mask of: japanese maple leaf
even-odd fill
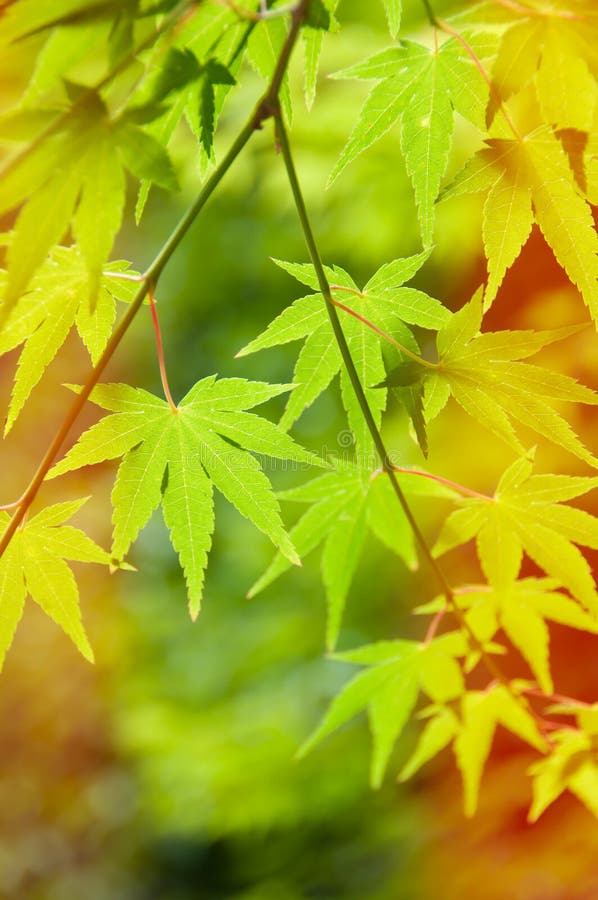
[[[529,458],[519,458],[503,473],[493,498],[461,498],[459,509],[449,516],[442,528],[433,553],[438,555],[475,538],[483,571],[490,584],[500,590],[508,589],[519,573],[524,552],[545,572],[565,588],[587,609],[594,615],[598,614],[598,596],[589,564],[576,545],[598,549],[598,519],[585,511],[563,504],[567,500],[579,497],[598,486],[598,478],[574,477],[563,475],[532,475],[533,463]]]
[[[502,33],[497,55],[492,68],[492,77],[495,89],[504,101],[530,82],[534,83],[544,121],[558,128],[590,131],[592,124],[592,118],[598,97],[598,58],[595,42],[598,14],[595,3],[589,0],[525,0],[523,2],[503,7],[501,11],[507,26]],[[497,103],[490,101],[489,118],[496,114]],[[476,17],[475,8],[471,12],[472,18]]]
[[[567,789],[574,794],[594,815],[598,815],[598,757],[596,748],[598,740],[598,704],[568,703],[552,707],[551,713],[575,715],[577,728],[564,728],[551,733],[551,753],[531,766],[529,772],[533,777],[533,802],[527,819],[531,822],[535,822],[545,810]]]
[[[290,531],[290,536],[302,559],[318,546],[323,545],[321,564],[322,576],[326,591],[328,614],[327,618],[326,641],[328,649],[333,649],[337,640],[346,599],[368,531],[372,532],[383,544],[397,554],[411,568],[417,568],[417,559],[413,535],[409,523],[398,505],[387,476],[382,474],[373,478],[371,470],[343,460],[336,460],[336,469],[300,486],[278,493],[279,499],[309,505],[308,509]],[[453,492],[434,482],[406,475],[399,477],[402,489],[411,496],[421,494],[429,496],[452,497]],[[250,590],[249,596],[253,596],[270,584],[291,566],[288,560],[280,551],[265,572]]]
[[[579,604],[557,589],[561,586],[554,578],[526,578],[516,581],[502,580],[501,584],[487,585],[474,585],[455,591],[455,600],[464,612],[469,626],[478,639],[486,645],[501,627],[509,639],[527,661],[541,689],[547,694],[553,693],[553,685],[549,662],[550,633],[546,622],[549,621],[594,634],[598,633],[598,620],[580,608]],[[436,613],[445,606],[445,598],[439,598],[431,603],[416,608],[418,613]]]
[[[121,560],[157,506],[161,503],[164,519],[185,574],[192,617],[198,614],[214,524],[213,485],[270,539],[293,564],[300,564],[299,557],[283,526],[278,504],[268,479],[251,452],[323,466],[323,462],[297,444],[277,426],[247,410],[291,389],[290,385],[277,385],[211,376],[199,381],[173,410],[167,402],[146,391],[121,384],[98,385],[91,394],[92,402],[112,412],[84,433],[67,454],[50,472],[51,478],[76,468],[123,456],[112,493],[114,529],[112,555]]]
[[[376,80],[377,83],[367,98],[352,132],[330,176],[330,184],[352,160],[400,122],[401,150],[413,185],[424,247],[433,243],[435,203],[448,162],[454,125],[454,109],[485,131],[484,112],[488,97],[488,86],[461,43],[452,37],[438,48],[431,48],[409,41],[401,41],[396,45],[339,73],[334,77]],[[486,37],[472,40],[480,57],[484,58],[494,49],[494,40]]]
[[[367,711],[373,739],[371,782],[373,787],[380,787],[394,744],[402,732],[416,704],[421,689],[434,703],[443,703],[459,698],[464,692],[463,674],[456,658],[466,654],[466,641],[460,633],[450,632],[427,644],[404,640],[384,641],[335,655],[334,659],[367,667],[349,682],[333,700],[322,721],[301,748],[300,755],[304,755],[325,737],[363,710]]]
[[[56,247],[33,277],[29,289],[11,310],[0,332],[0,356],[23,344],[19,358],[5,424],[5,434],[10,431],[30,394],[65,341],[71,329],[75,326],[90,355],[92,362],[96,364],[109,339],[116,314],[116,300],[130,301],[137,286],[130,281],[104,276],[100,280],[93,309],[89,302],[89,278],[84,259],[76,247]],[[121,274],[128,268],[126,263],[114,262],[106,265],[105,270],[116,275]],[[4,273],[0,272],[0,283],[4,281]]]
[[[477,807],[480,783],[485,765],[489,755],[497,726],[500,725],[539,751],[546,752],[547,745],[532,715],[518,699],[504,685],[500,684],[483,691],[469,691],[462,696],[458,712],[443,705],[430,708],[431,717],[420,736],[417,746],[400,773],[400,780],[404,781],[411,777],[426,763],[452,742],[457,764],[462,776],[464,791],[464,812],[469,817],[473,816]]]
[[[7,253],[8,269],[0,316],[5,316],[27,289],[33,276],[53,246],[61,241],[70,224],[85,262],[89,278],[89,295],[92,308],[97,297],[103,268],[109,256],[124,213],[126,186],[125,169],[138,178],[150,180],[168,189],[175,190],[177,183],[171,163],[166,152],[157,141],[135,123],[133,114],[125,112],[112,119],[102,98],[92,91],[87,91],[85,103],[78,102],[86,88],[66,83],[73,106],[62,130],[36,145],[5,174],[0,185],[0,215],[21,205]]]
[[[529,92],[522,92],[509,107],[516,134],[512,133],[499,115],[484,148],[471,159],[444,194],[443,198],[469,192],[486,194],[483,209],[483,241],[488,264],[488,280],[485,297],[486,308],[493,302],[506,272],[519,255],[531,232],[532,224],[536,222],[557,261],[580,292],[594,320],[598,323],[598,235],[595,230],[591,208],[580,192],[566,151],[550,125],[544,124],[535,100]]]
[[[336,375],[340,373],[342,399],[358,448],[366,454],[370,451],[371,438],[342,359],[322,295],[314,293],[296,300],[273,320],[263,333],[243,348],[237,357],[296,340],[305,339],[294,370],[293,381],[297,386],[291,395],[280,424],[288,429],[310,404],[325,390]],[[418,343],[405,323],[414,324],[427,329],[437,329],[450,318],[450,313],[438,300],[403,284],[417,272],[430,254],[426,252],[409,258],[395,260],[381,267],[361,290],[344,269],[337,266],[325,268],[334,299],[349,307],[376,327],[398,338],[400,342],[413,352],[419,353]],[[385,372],[380,336],[367,324],[341,309],[342,325],[351,354],[375,421],[379,426],[386,403],[386,391],[373,389],[383,379]],[[313,265],[275,261],[278,265],[298,280],[315,291],[320,289]]]
[[[24,609],[27,594],[57,623],[72,640],[86,659],[93,661],[93,653],[82,624],[77,583],[67,561],[92,562],[110,565],[111,557],[80,530],[65,524],[88,499],[87,498],[52,505],[40,511],[17,530],[0,561],[0,667],[11,644]],[[9,522],[9,514],[0,511],[0,528],[5,529]]]
[[[553,404],[562,401],[598,405],[598,394],[570,377],[521,361],[539,351],[542,347],[576,333],[580,325],[545,331],[504,331],[480,333],[482,321],[482,301],[479,293],[438,330],[437,341],[438,361],[436,365],[420,365],[411,360],[404,361],[389,373],[383,385],[402,390],[407,386],[422,387],[421,401],[426,420],[430,421],[441,411],[451,395],[466,412],[520,453],[525,452],[511,421],[517,421],[597,468],[598,460],[584,445],[563,417],[553,408]],[[423,420],[415,419],[418,434],[424,429]]]

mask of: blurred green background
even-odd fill
[[[271,547],[228,504],[220,502],[202,615],[193,626],[187,615],[182,575],[160,519],[156,515],[137,543],[131,560],[140,571],[109,576],[80,567],[84,617],[99,662],[91,669],[50,622],[28,608],[0,682],[0,898],[26,900],[401,900],[440,898],[595,898],[598,894],[593,820],[566,797],[531,831],[524,823],[529,790],[524,778],[527,756],[503,735],[494,766],[484,781],[480,818],[469,824],[461,817],[458,779],[448,753],[410,786],[396,785],[393,774],[414,744],[415,727],[401,740],[383,788],[374,794],[368,787],[369,740],[364,719],[357,719],[299,763],[294,753],[348,673],[324,655],[324,599],[316,554],[250,602],[245,592],[271,559]],[[256,137],[177,253],[160,283],[158,298],[171,386],[176,397],[210,372],[288,382],[296,355],[292,346],[236,361],[233,355],[302,290],[268,258],[307,259],[269,125]],[[292,133],[300,173],[324,258],[349,270],[359,283],[385,261],[420,250],[413,197],[393,132],[354,163],[328,192],[323,189],[368,85],[328,80],[327,74],[389,44],[381,3],[342,0],[340,33],[326,37],[318,100],[309,115],[301,99],[301,52],[291,72],[297,101]],[[340,647],[401,635],[420,636],[424,627],[409,611],[435,591],[425,572],[412,573],[371,539],[350,594]],[[479,199],[464,199],[440,206],[435,253],[415,282],[456,309],[482,280]],[[507,281],[492,324],[519,326],[584,317],[537,235]],[[66,357],[54,364],[4,449],[3,491],[15,495],[15,469],[24,481],[67,401],[60,383],[84,377],[88,362],[74,339]],[[432,427],[430,469],[476,487],[491,487],[512,456],[453,410]],[[116,253],[143,268],[199,188],[194,139],[182,129],[172,147],[184,188],[176,198],[155,191],[139,230],[128,226]],[[105,465],[53,484],[47,495],[94,496],[79,518],[105,546],[109,540],[109,496],[115,467]],[[149,314],[141,314],[106,376],[161,392]],[[293,433],[315,451],[337,452],[345,425],[335,385],[302,418]],[[249,72],[243,87],[227,110],[217,145],[226,147],[261,87]],[[392,450],[408,463],[423,464],[400,409],[393,407],[387,427]],[[477,147],[475,134],[459,120],[451,172]],[[429,502],[416,508],[427,532],[433,534],[447,507]],[[427,29],[418,2],[406,0],[405,33]],[[574,653],[596,677],[596,657],[578,636]],[[530,279],[535,272],[534,304],[507,303]],[[277,486],[301,483],[307,473],[288,470],[270,473]],[[589,350],[582,335],[569,347],[582,370]],[[8,395],[15,356],[3,361],[2,398]],[[468,554],[450,562],[455,572],[477,574]],[[20,87],[3,81],[7,106]],[[557,636],[563,662],[570,651],[566,636]],[[275,401],[263,410],[274,418],[282,411]],[[570,689],[583,691],[582,677],[573,675]],[[548,465],[557,454],[544,450],[542,458]]]

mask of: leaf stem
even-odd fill
[[[300,0],[293,12],[291,26],[279,56],[278,62],[268,87],[226,154],[204,185],[197,198],[176,226],[146,271],[130,305],[113,332],[98,362],[92,370],[81,390],[74,398],[59,429],[51,442],[30,482],[16,506],[16,510],[0,539],[0,557],[2,556],[19,526],[24,519],[58,453],[91,393],[142,305],[150,289],[154,289],[163,270],[203,208],[256,130],[260,129],[264,121],[273,115],[277,98],[291,53],[296,42],[309,0]]]
[[[497,4],[506,8],[530,17],[545,18],[553,18],[585,22],[587,19],[583,15],[579,15],[569,10],[561,10],[553,9],[549,11],[545,11],[533,8],[511,0],[494,0]]]
[[[387,333],[381,329],[372,322],[346,305],[332,297],[332,303],[361,322],[407,356],[422,366],[429,368],[438,368],[437,364],[426,360],[411,351]],[[330,290],[334,289],[332,285]]]
[[[284,6],[273,9],[269,9],[266,3],[260,0],[259,10],[255,11],[244,7],[232,0],[214,0],[217,4],[228,8],[236,14],[240,19],[256,22],[283,17],[289,14],[292,14],[295,7],[295,3],[289,3]]]
[[[24,495],[23,495],[18,499],[10,503],[0,505],[0,511],[10,511],[20,506],[23,501]]]
[[[546,699],[566,706],[588,708],[592,708],[592,704],[560,694],[548,693],[536,688],[527,688],[522,692],[540,698]],[[574,709],[571,709],[571,715],[575,714]]]
[[[136,283],[140,283],[144,281],[146,277],[146,273],[138,274],[134,274],[125,272],[107,271],[102,271],[102,277],[119,279]]]
[[[175,403],[172,396],[168,380],[163,345],[163,343],[153,285],[149,285],[147,293],[155,336],[158,361],[161,380],[164,394],[173,413],[178,414],[178,408]]]
[[[424,470],[393,466],[393,470],[398,473],[427,478],[441,484],[445,485],[466,496],[492,502],[493,498],[489,496],[471,489],[451,480],[428,472]]]
[[[439,626],[447,611],[447,605],[445,602],[436,613],[434,617],[431,621],[425,636],[424,643],[425,647],[429,646],[432,642],[437,632]]]

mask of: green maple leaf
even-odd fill
[[[525,452],[511,421],[517,421],[593,466],[598,466],[598,460],[584,445],[566,421],[553,407],[554,403],[568,402],[594,405],[598,404],[598,394],[569,377],[520,360],[533,355],[546,345],[566,338],[579,331],[579,326],[543,331],[504,331],[480,333],[482,321],[482,305],[479,293],[437,331],[438,363],[434,366],[415,365],[411,360],[401,362],[382,383],[389,388],[411,384],[423,387],[425,417],[428,422],[437,415],[452,396],[466,412],[520,453]]]
[[[122,456],[112,495],[114,529],[112,555],[121,560],[159,503],[185,575],[192,617],[198,614],[213,529],[213,485],[247,518],[270,539],[293,564],[300,564],[299,557],[283,526],[278,505],[269,481],[252,452],[299,462],[323,465],[318,458],[295,443],[288,435],[273,424],[247,410],[293,387],[287,385],[276,385],[210,376],[196,383],[174,411],[167,402],[143,390],[116,384],[99,385],[90,397],[99,406],[112,412],[83,434],[61,462],[52,469],[49,478],[77,468]]]
[[[483,223],[483,241],[488,264],[488,279],[485,302],[488,307],[495,298],[506,272],[520,254],[535,221],[559,264],[580,292],[594,320],[598,322],[598,238],[594,226],[591,208],[579,191],[568,155],[550,126],[543,124],[534,96],[529,91],[519,94],[509,108],[521,134],[513,137],[498,116],[485,147],[474,156],[444,193],[444,199],[463,193],[484,192]]]
[[[23,344],[16,372],[5,425],[5,434],[10,431],[29,395],[60,348],[74,325],[86,347],[94,364],[98,361],[110,336],[116,313],[116,300],[129,301],[137,287],[133,282],[103,276],[99,284],[94,309],[89,308],[88,275],[84,260],[76,247],[56,247],[32,279],[29,290],[20,298],[9,314],[0,335],[0,356]],[[116,262],[107,265],[106,270],[116,274],[128,271],[128,263]]]
[[[8,275],[3,299],[5,316],[25,291],[36,271],[44,261],[51,248],[61,240],[71,223],[89,273],[89,290],[92,306],[96,299],[103,269],[122,221],[125,197],[125,168],[137,178],[150,180],[172,191],[178,185],[170,162],[161,145],[124,115],[112,120],[103,101],[94,91],[87,91],[84,103],[72,111],[63,130],[44,141],[6,173],[0,186],[0,215],[22,204],[7,253]]]
[[[448,162],[454,123],[454,109],[483,128],[483,116],[488,94],[487,86],[459,41],[451,38],[436,51],[407,40],[339,73],[334,77],[370,79],[378,81],[366,100],[355,126],[331,174],[329,183],[335,180],[349,162],[383,136],[396,122],[400,122],[401,148],[414,189],[424,246],[429,246],[433,239],[435,204]],[[477,49],[483,58],[488,48],[481,44]]]
[[[299,756],[303,756],[325,737],[363,710],[367,710],[373,739],[373,750],[371,770],[371,783],[373,787],[380,787],[394,744],[402,732],[416,704],[420,689],[435,702],[442,703],[461,697],[464,689],[462,672],[456,658],[465,654],[465,641],[459,633],[453,632],[436,639],[428,645],[406,640],[388,641],[366,646],[350,652],[335,655],[335,659],[368,667],[351,680],[334,699],[321,723],[300,749]]]
[[[552,753],[531,766],[529,772],[533,777],[533,802],[527,819],[531,822],[535,822],[545,810],[567,789],[574,794],[590,811],[594,816],[598,817],[598,757],[597,753],[598,733],[598,704],[586,704],[581,703],[556,706],[551,709],[552,713],[575,715],[578,731],[572,727],[551,733]]]
[[[129,109],[130,114],[136,109],[152,109],[161,104],[163,114],[156,116],[146,129],[165,150],[183,116],[199,142],[199,163],[202,174],[215,158],[213,140],[217,123],[242,63],[246,47],[247,26],[240,21],[232,9],[214,4],[202,4],[176,34],[175,43],[149,83],[147,89],[135,98],[137,106]],[[136,209],[136,221],[140,221],[148,198],[152,182],[146,179],[141,182]]]
[[[87,498],[48,506],[26,522],[15,534],[0,562],[0,668],[11,644],[24,609],[27,594],[57,623],[72,640],[86,659],[93,661],[93,653],[82,625],[77,584],[67,561],[89,562],[111,564],[110,556],[81,531],[65,524],[86,502]],[[8,514],[0,511],[0,528],[5,529],[9,522]]]
[[[441,707],[433,707],[433,714],[422,730],[415,749],[399,773],[399,780],[403,782],[414,776],[420,768],[437,755],[452,742],[459,732],[460,724],[457,714],[449,707],[439,706]]]
[[[493,498],[462,498],[459,503],[460,508],[449,516],[443,526],[434,550],[437,556],[476,537],[478,554],[485,577],[498,592],[508,589],[519,573],[524,552],[545,572],[563,586],[587,609],[595,616],[598,612],[598,596],[589,564],[575,545],[598,549],[598,519],[582,510],[563,504],[565,500],[581,496],[598,486],[598,478],[570,477],[563,475],[532,475],[533,464],[529,459],[519,458],[503,473]]]
[[[305,338],[305,343],[296,362],[293,380],[298,386],[289,400],[281,422],[282,427],[289,428],[303,412],[328,386],[340,371],[342,397],[349,423],[359,448],[368,453],[371,446],[369,434],[340,355],[322,294],[312,294],[298,299],[281,313],[260,336],[243,348],[236,356],[242,356],[266,348]],[[405,323],[414,324],[427,329],[437,329],[451,317],[440,302],[417,290],[403,286],[419,269],[429,254],[423,253],[410,258],[396,260],[381,267],[361,291],[349,274],[339,267],[325,267],[334,299],[350,307],[377,327],[393,335],[412,352],[420,352],[417,343]],[[376,422],[379,426],[386,403],[386,391],[374,389],[384,377],[385,371],[379,337],[370,327],[341,309],[343,328],[353,360]],[[274,260],[278,265],[302,283],[316,291],[320,288],[312,265],[295,264]]]
[[[206,158],[213,158],[213,142],[216,119],[216,86],[235,86],[236,80],[226,65],[215,56],[211,56],[201,63],[189,47],[180,48],[172,47],[156,74],[154,82],[149,91],[149,97],[137,109],[151,109],[156,104],[161,104],[167,98],[174,94],[174,102],[169,106],[161,107],[161,111],[167,113],[164,122],[157,125],[156,136],[164,146],[168,142],[183,112],[190,126],[199,139]],[[182,99],[182,104],[176,100],[179,95]]]
[[[542,690],[548,694],[552,693],[553,685],[549,664],[549,650],[550,636],[546,620],[594,634],[598,632],[598,622],[569,597],[558,590],[559,584],[556,580],[548,578],[526,578],[521,580],[489,586],[470,586],[455,594],[456,601],[465,613],[468,624],[479,640],[487,644],[501,627],[512,643],[527,661]],[[430,614],[444,607],[445,602],[442,597],[418,608],[416,612]]]
[[[372,532],[383,544],[397,554],[411,568],[416,568],[417,560],[413,535],[410,525],[399,507],[388,479],[382,475],[372,479],[371,471],[348,462],[338,460],[336,469],[298,487],[278,493],[281,500],[311,504],[290,532],[292,541],[302,559],[319,545],[323,546],[321,564],[322,576],[326,591],[328,613],[327,617],[326,640],[328,649],[333,649],[336,644],[346,600],[368,530]],[[435,483],[417,477],[399,476],[399,480],[406,493],[450,497],[452,492]],[[248,596],[253,597],[289,569],[290,562],[279,552],[268,568],[251,589]]]
[[[73,30],[69,27],[57,27],[50,29],[43,45],[36,55],[34,68],[26,88],[22,96],[22,111],[25,107],[30,112],[42,105],[48,105],[50,100],[54,101],[57,96],[61,96],[64,88],[64,78],[91,53],[103,53],[106,39],[106,30],[102,23],[86,23],[77,27],[77,40],[73,40]],[[53,119],[62,111],[54,110]]]

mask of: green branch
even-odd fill
[[[375,447],[380,458],[383,470],[388,476],[396,496],[411,527],[422,552],[432,567],[448,602],[454,603],[453,592],[437,562],[434,558],[423,534],[412,512],[395,474],[392,462],[370,407],[350,352],[342,327],[311,226],[295,167],[286,129],[279,111],[276,111],[275,118],[277,143],[281,150],[296,208],[310,257],[317,276],[319,285],[342,359]]]
[[[422,0],[423,5],[428,19],[430,24],[434,27],[438,27],[438,20],[437,20],[430,3],[429,0]]]

